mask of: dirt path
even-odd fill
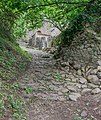
[[[86,94],[82,94],[75,102],[69,100],[69,94],[73,92],[77,92],[81,94],[79,89],[75,90],[74,88],[70,89],[69,90],[67,86],[72,87],[72,86],[78,84],[74,81],[75,82],[70,82],[69,79],[66,78],[66,71],[64,72],[59,69],[55,66],[55,61],[52,56],[44,52],[37,50],[35,50],[23,47],[25,49],[32,54],[33,58],[33,60],[29,67],[29,69],[19,78],[20,84],[20,86],[23,92],[23,96],[25,99],[27,103],[28,112],[27,113],[27,120],[101,120],[101,95],[96,96],[92,95],[89,93],[85,95]],[[63,73],[61,76],[60,73]],[[65,80],[64,78],[65,75]]]

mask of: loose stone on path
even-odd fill
[[[78,93],[72,93],[69,95],[69,99],[75,101],[77,101],[78,98],[82,96]]]

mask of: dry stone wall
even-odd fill
[[[67,46],[62,47],[62,50],[60,51],[61,55],[60,54],[61,58],[65,61],[69,61],[68,60],[73,64],[77,63],[78,64],[86,64],[84,63],[89,64],[87,63],[92,64],[96,61],[100,59],[101,59],[101,37],[98,37],[95,32],[89,30],[79,34],[79,35],[74,37],[74,40],[71,46],[69,47],[65,47]]]
[[[97,89],[95,89],[94,93],[98,92],[101,86],[101,37],[98,36],[94,31],[90,30],[86,30],[86,31],[81,33],[77,36],[74,37],[74,41],[73,41],[71,46],[69,47],[63,46],[60,52],[60,59],[57,60],[57,64],[67,69],[68,73],[73,73],[71,74],[78,75],[80,79],[80,77],[81,77],[85,78],[78,81],[82,84],[85,84],[85,82],[93,87],[97,86]],[[88,88],[83,90],[85,91],[82,92],[89,91],[89,90],[90,87],[86,87],[85,85],[82,87],[86,88],[84,87]]]

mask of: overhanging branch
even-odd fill
[[[71,5],[75,4],[84,5],[88,4],[88,2],[54,2],[52,3],[44,4],[32,6],[26,8],[26,10],[30,9],[34,9],[38,7],[41,7],[50,6],[56,5],[59,4],[57,5],[62,4],[71,4]]]

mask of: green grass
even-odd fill
[[[61,81],[62,79],[62,75],[58,72],[56,73],[55,73],[54,77],[56,81]]]
[[[4,39],[1,44],[1,41],[0,44],[0,78],[4,80],[9,80],[13,78],[18,76],[18,74],[24,70],[25,70],[26,66],[31,59],[31,56],[26,52],[21,49],[17,43],[6,42]]]
[[[17,119],[18,120],[27,120],[25,119],[26,117],[25,103],[24,100],[21,96],[20,89],[17,83],[13,83],[12,85],[8,83],[3,82],[0,87],[0,117],[3,117],[5,113],[6,114],[9,110],[10,114],[10,117],[13,118]]]
[[[32,93],[33,92],[33,88],[30,86],[26,86],[25,88],[25,92],[28,94]]]
[[[22,96],[21,91],[19,85],[19,81],[17,79],[20,74],[24,71],[29,63],[30,63],[31,59],[31,55],[21,49],[18,44],[14,41],[15,42],[11,42],[6,39],[0,37],[0,118],[4,117],[5,113],[6,114],[8,110],[10,114],[10,118],[20,120],[26,120],[26,112],[24,99],[20,96]]]

